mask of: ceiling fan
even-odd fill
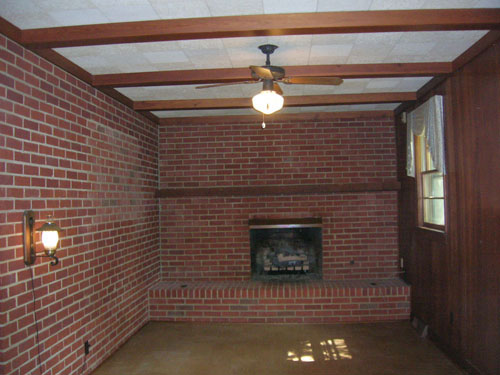
[[[344,81],[338,77],[286,77],[285,68],[271,65],[270,56],[279,46],[268,44],[257,47],[266,55],[266,61],[264,66],[250,66],[252,80],[206,85],[195,87],[198,88],[204,88],[217,87],[238,84],[246,84],[263,82],[263,90],[252,98],[253,106],[256,110],[266,114],[270,114],[282,108],[283,104],[282,90],[278,83],[291,84],[322,85],[339,85]]]

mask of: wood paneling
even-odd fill
[[[405,131],[402,123],[397,124],[399,176],[402,182],[400,197],[400,240],[401,252],[407,266],[407,277],[412,284],[412,310],[414,314],[429,324],[433,335],[451,352],[462,359],[463,363],[476,373],[492,375],[500,373],[500,243],[500,149],[499,145],[500,133],[500,44],[499,40],[472,61],[466,64],[448,79],[422,99],[434,94],[445,95],[445,131],[448,174],[446,178],[447,200],[447,221],[445,234],[416,228],[416,190],[414,179],[404,176]]]
[[[500,29],[500,9],[427,9],[423,10],[398,10],[281,14],[256,15],[146,21],[88,25],[22,30],[22,43],[29,48],[50,48],[107,44],[219,38],[295,35],[349,33],[373,32],[422,31]]]

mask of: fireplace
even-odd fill
[[[321,279],[322,275],[322,223],[321,218],[303,218],[299,219],[249,219],[252,280],[298,280]]]

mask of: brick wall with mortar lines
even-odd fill
[[[34,270],[43,368],[45,375],[79,374],[83,363],[83,342],[88,339],[92,345],[84,374],[88,373],[148,320],[147,288],[157,281],[159,273],[158,224],[158,203],[154,196],[157,186],[157,127],[146,119],[32,53],[0,35],[0,216],[1,352],[0,373],[12,375],[38,374],[30,275],[29,269],[24,265],[22,251],[22,213],[29,208],[36,212],[37,227],[52,213],[63,230],[59,265],[51,268],[47,259],[37,259]],[[37,251],[43,250],[37,242]]]
[[[325,279],[354,279],[395,277],[397,269],[397,195],[394,191],[325,194],[227,197],[193,197],[160,199],[161,222],[162,280],[245,280],[250,278],[250,258],[248,224],[249,218],[290,218],[319,216],[323,218],[323,273]],[[256,123],[205,125],[160,126],[160,188],[185,188],[234,186],[365,183],[396,178],[396,164],[393,118],[361,118],[341,118],[312,122],[291,121],[280,123],[269,123],[265,131]]]
[[[410,287],[398,278],[373,282],[364,280],[348,281],[327,281],[304,283],[284,283],[210,282],[191,282],[187,284],[180,282],[162,282],[149,290],[151,320],[170,321],[256,323],[326,323],[349,322],[368,322],[388,320],[409,320],[410,310]]]
[[[360,183],[378,181],[382,178],[396,179],[396,159],[394,125],[393,118],[381,118],[339,118],[326,121],[307,122],[301,121],[291,121],[280,123],[269,122],[265,130],[255,123],[229,124],[189,125],[176,126],[168,125],[160,127],[160,188],[175,188],[301,184],[344,183]]]

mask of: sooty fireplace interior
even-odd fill
[[[252,278],[259,280],[304,280],[321,278],[322,274],[322,223],[321,218],[304,218],[300,219],[249,219],[251,255],[251,264]]]

